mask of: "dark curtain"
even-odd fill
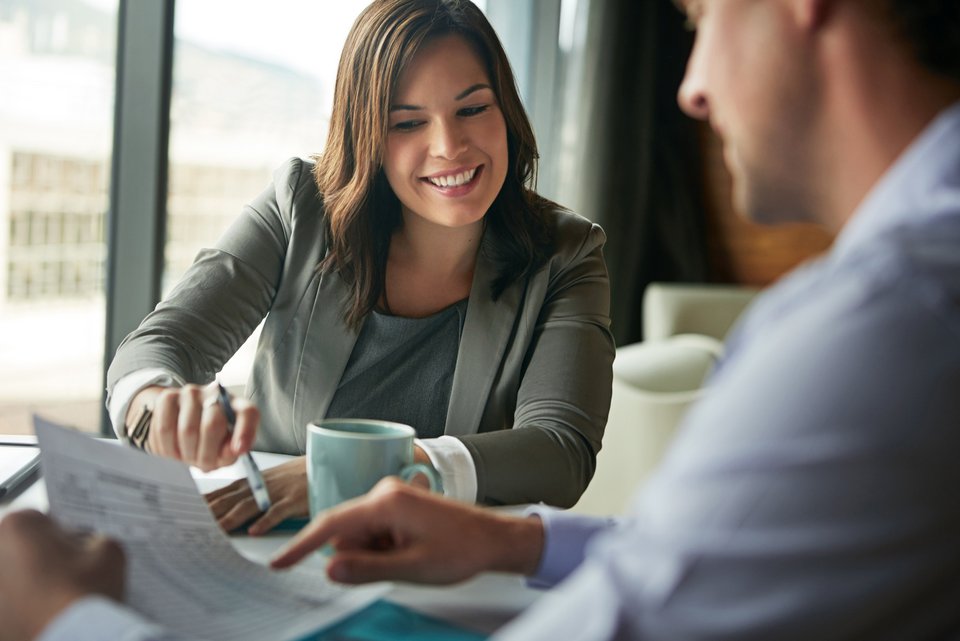
[[[682,113],[675,100],[694,37],[684,26],[684,17],[669,0],[593,0],[589,2],[582,91],[591,98],[578,119],[584,133],[578,202],[580,212],[603,226],[608,236],[605,254],[611,278],[613,330],[618,346],[642,340],[641,308],[643,291],[650,281],[704,282],[708,275],[700,150],[697,137],[697,124]]]

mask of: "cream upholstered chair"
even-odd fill
[[[739,316],[760,290],[756,288],[734,285],[679,284],[673,283],[651,283],[644,292],[643,305],[644,341],[659,340],[673,335],[690,333],[706,335],[723,340]]]
[[[630,497],[656,466],[673,438],[676,428],[686,411],[704,392],[702,384],[723,352],[723,339],[733,323],[758,290],[744,287],[707,285],[683,285],[656,283],[648,287],[644,295],[645,341],[618,348],[613,367],[614,373],[611,406],[602,449],[598,456],[596,473],[590,485],[573,510],[588,514],[615,514],[623,511]]]

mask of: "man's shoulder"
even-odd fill
[[[771,344],[791,343],[803,346],[805,352],[811,355],[827,344],[836,354],[862,349],[871,343],[877,353],[886,349],[883,344],[903,345],[905,333],[960,337],[960,233],[960,215],[959,211],[932,224],[908,225],[890,229],[858,247],[852,252],[833,252],[796,270],[762,295],[741,322],[734,343],[771,339]],[[842,344],[831,344],[842,335],[847,336]]]
[[[960,236],[960,202],[955,209],[945,209],[932,214],[923,215],[921,223],[908,223],[888,230],[847,260],[846,270],[857,270],[860,276],[879,294],[891,289],[902,289],[907,296],[903,303],[918,305],[921,310],[935,310],[939,313],[954,317],[960,326]]]

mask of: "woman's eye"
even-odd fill
[[[399,131],[410,131],[416,128],[422,124],[422,121],[409,120],[407,121],[401,121],[394,124],[392,128]]]
[[[488,110],[489,105],[482,105],[478,106],[465,107],[458,111],[459,115],[469,117],[478,115]]]

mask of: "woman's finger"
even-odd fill
[[[181,388],[180,395],[176,435],[181,460],[188,464],[197,465],[197,454],[200,437],[200,424],[202,408],[201,404],[200,391],[196,386],[188,385]]]
[[[179,395],[176,390],[160,392],[156,400],[148,439],[150,443],[150,450],[157,455],[180,459],[180,454],[177,444],[177,437],[176,433],[179,410]]]
[[[252,536],[256,536],[264,534],[273,529],[285,519],[293,515],[294,510],[290,504],[284,501],[272,505],[270,509],[248,527],[247,533]]]
[[[218,523],[225,532],[230,532],[242,526],[255,516],[260,513],[256,503],[251,494],[237,502],[237,503],[221,517],[218,519]]]
[[[210,471],[219,467],[220,450],[224,441],[229,441],[229,429],[227,420],[218,402],[208,402],[204,408],[200,422],[199,439],[196,455],[196,464],[202,471]]]
[[[234,427],[232,439],[228,441],[232,450],[233,461],[238,456],[250,450],[253,445],[260,420],[260,413],[257,407],[248,401],[237,401],[234,405],[236,416],[236,423]]]
[[[219,506],[223,505],[221,512],[226,511],[226,507],[232,507],[234,501],[225,502],[220,500],[225,497],[229,497],[245,490],[249,494],[249,485],[246,479],[238,479],[225,486],[212,491],[204,495],[205,498],[216,516]]]

